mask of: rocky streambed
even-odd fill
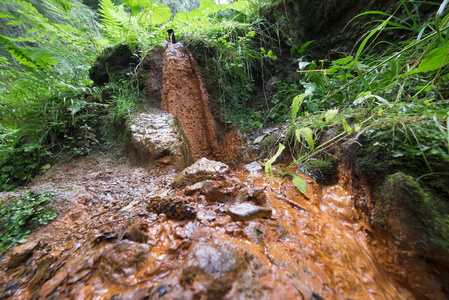
[[[110,157],[95,155],[78,159],[54,168],[26,189],[52,189],[56,195],[53,201],[63,209],[53,223],[33,233],[26,243],[10,250],[1,262],[0,298],[22,299],[312,299],[413,299],[412,295],[400,286],[379,268],[376,258],[377,245],[368,225],[359,219],[353,205],[354,200],[341,183],[329,186],[320,186],[307,176],[308,188],[306,195],[301,195],[288,180],[276,177],[267,177],[257,168],[231,170],[223,163],[202,159],[180,173],[171,169],[162,174],[157,170],[147,170]],[[15,193],[7,193],[2,198],[12,197]]]

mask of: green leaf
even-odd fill
[[[0,18],[2,18],[15,19],[15,17],[11,14],[4,12],[0,11]]]
[[[379,31],[379,32],[383,30],[385,26],[386,26],[393,16],[391,16],[384,21],[378,26],[371,31],[363,41],[359,47],[355,57],[355,61],[358,61],[359,56],[360,56],[364,49],[369,39],[375,34]]]
[[[448,155],[449,153],[449,111],[448,114],[446,118],[447,124],[447,126],[445,130],[443,126],[442,126],[436,117],[435,115],[433,118],[434,122],[439,129],[446,141],[445,141],[448,147]]]
[[[151,1],[151,5],[143,7],[145,8],[145,12],[138,14],[137,17],[138,19],[146,19],[146,24],[148,24],[155,25],[164,23],[169,21],[171,16],[171,12],[170,8],[161,4]],[[144,16],[144,18],[141,18],[141,16]]]
[[[348,115],[344,115],[342,119],[342,123],[345,131],[347,134],[352,134],[350,133],[356,132],[360,130],[361,126],[359,122],[354,116]]]
[[[404,156],[404,153],[402,151],[398,150],[392,150],[392,157],[395,158]]]
[[[310,93],[305,93],[300,95],[295,96],[292,102],[292,107],[291,105],[292,111],[292,122],[296,121],[297,113],[303,101],[306,96],[310,95]]]
[[[299,141],[300,141],[300,135],[302,135],[307,142],[312,152],[314,150],[314,146],[313,133],[312,129],[306,127],[302,127],[304,128],[297,129],[295,133],[296,136]]]
[[[303,194],[305,194],[307,190],[307,185],[305,179],[300,176],[293,174],[288,174],[292,176],[292,182],[295,187]]]
[[[338,109],[332,109],[327,111],[324,117],[326,123],[328,123],[332,121],[336,116],[338,113]]]
[[[301,55],[309,45],[314,42],[314,40],[310,40],[312,41],[309,41],[302,45],[300,49],[298,51]]]
[[[345,65],[354,58],[352,57],[354,56],[347,56],[347,57],[333,61],[333,63],[341,65]]]
[[[294,53],[297,49],[296,46],[292,46],[294,47],[291,47],[290,51],[290,55],[292,58]]]
[[[358,97],[353,103],[354,105],[358,105],[362,103],[366,100],[371,98],[375,98],[378,102],[377,104],[383,105],[390,106],[390,102],[385,99],[385,98],[375,95],[371,94],[371,92],[364,92],[366,93],[361,93]]]
[[[280,155],[285,148],[285,146],[280,143],[279,146],[277,153],[271,158],[266,162],[265,166],[265,170],[266,174],[270,175],[271,177],[273,174],[272,169],[272,165],[275,161]]]
[[[425,56],[425,57],[422,61],[419,66],[416,70],[412,70],[405,73],[401,76],[405,76],[413,74],[418,73],[437,70],[442,67],[449,63],[448,55],[449,53],[449,41],[447,44],[439,47],[435,49]]]
[[[241,12],[245,13],[248,8],[250,4],[248,1],[244,1],[240,0],[242,1],[235,1],[230,7]]]

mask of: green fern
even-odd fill
[[[169,21],[171,14],[169,8],[153,1],[135,0],[126,0],[124,5],[116,5],[110,0],[101,0],[99,10],[101,18],[101,27],[106,35],[115,43],[128,43],[133,42],[139,39],[147,39],[150,31],[156,25]],[[125,9],[125,7],[129,8],[129,14]]]

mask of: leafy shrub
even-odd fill
[[[49,221],[55,219],[58,213],[47,207],[47,202],[54,197],[53,193],[48,191],[36,192],[30,191],[10,200],[6,205],[2,205],[0,209],[0,254],[19,243],[25,243],[31,231],[39,228],[43,225],[47,225]]]

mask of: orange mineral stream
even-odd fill
[[[168,43],[165,49],[163,56],[164,65],[163,70],[163,79],[162,108],[166,110],[178,118],[189,141],[191,146],[191,153],[194,161],[211,154],[216,146],[215,125],[211,114],[208,107],[208,96],[195,62],[190,53],[184,47],[181,43],[172,44]]]

